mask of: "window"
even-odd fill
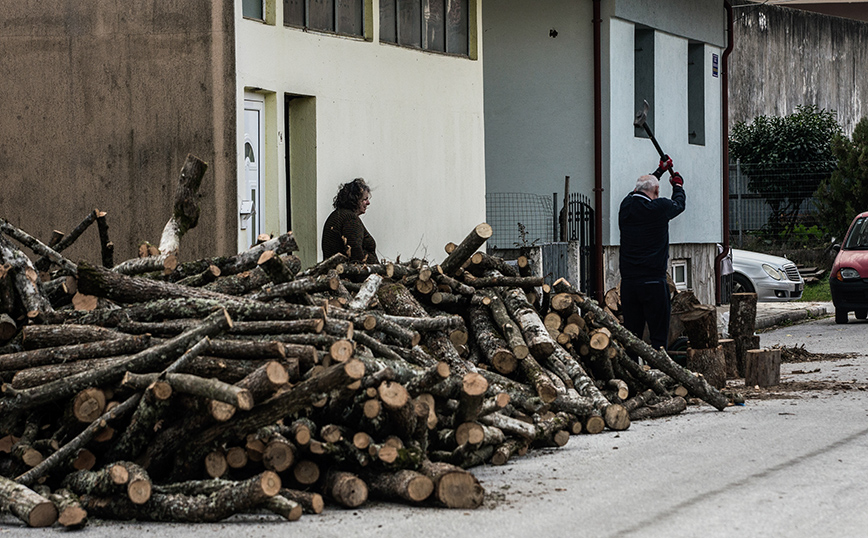
[[[264,20],[264,4],[263,0],[242,0],[242,17],[260,20]]]
[[[642,111],[645,100],[651,105],[648,112],[646,122],[653,133],[654,103],[654,63],[655,59],[654,50],[654,30],[650,29],[637,27],[634,34],[634,92],[635,111]],[[648,138],[646,131],[640,127],[634,127],[634,136]]]
[[[680,291],[684,291],[690,289],[689,266],[689,260],[685,259],[680,259],[671,261],[671,271],[672,279],[676,287]]]
[[[284,0],[284,25],[340,34],[364,37],[364,0]]]
[[[430,51],[469,56],[469,0],[380,0],[380,40],[405,46]]]
[[[688,67],[687,71],[688,79],[688,108],[687,112],[688,126],[688,140],[689,144],[705,145],[705,114],[704,69],[705,50],[704,43],[689,43],[688,48]]]

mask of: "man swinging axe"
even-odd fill
[[[637,115],[634,125],[645,129],[660,156],[658,168],[649,175],[642,175],[637,179],[634,190],[627,195],[620,204],[619,215],[620,244],[619,261],[621,280],[620,297],[625,327],[641,340],[647,323],[651,345],[655,349],[667,349],[671,309],[668,283],[669,221],[684,211],[686,198],[681,175],[673,170],[672,160],[663,152],[646,122],[648,105],[646,100],[643,110]],[[660,177],[667,171],[670,175],[669,181],[672,187],[672,198],[660,197]]]

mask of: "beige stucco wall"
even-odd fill
[[[234,170],[226,165],[234,162],[235,124],[223,120],[234,115],[234,92],[225,88],[233,67],[232,0],[201,0],[184,2],[48,1],[5,2],[0,14],[0,92],[4,108],[0,121],[0,215],[46,241],[54,228],[69,233],[94,207],[108,213],[110,239],[114,242],[116,263],[133,256],[140,241],[159,243],[161,230],[171,214],[171,203],[179,172],[188,152],[210,164],[201,188],[202,215],[198,226],[181,241],[183,259],[235,252],[234,215],[226,209],[226,189],[234,189]],[[65,254],[72,259],[101,260],[96,227],[83,235]]]
[[[238,54],[236,100],[240,107],[246,89],[254,88],[276,104],[266,121],[266,154],[277,162],[267,180],[266,230],[277,234],[291,226],[302,249],[301,254],[305,266],[321,258],[318,237],[339,184],[363,176],[373,188],[372,204],[362,220],[377,241],[379,258],[406,260],[416,255],[437,263],[445,257],[443,248],[447,242],[459,242],[478,224],[485,221],[485,189],[482,68],[481,51],[475,59],[412,50],[379,42],[379,17],[369,18],[367,39],[350,38],[283,27],[283,2],[276,2],[273,23],[239,19],[237,29]],[[293,224],[285,222],[286,151],[285,146],[284,95],[304,96],[299,119],[309,127],[288,134],[292,137],[312,137],[292,160]],[[379,1],[368,2],[374,14],[379,13]],[[239,142],[244,120],[238,117]],[[238,173],[243,173],[243,160],[239,154]],[[469,2],[479,13],[478,2]]]

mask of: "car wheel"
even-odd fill
[[[733,273],[733,282],[732,293],[755,293],[755,289],[749,279],[745,276],[741,274],[737,273]]]
[[[868,318],[868,309],[856,309],[854,313],[857,320],[858,319],[863,320],[867,318]]]
[[[835,320],[836,324],[847,324],[848,320],[848,311],[840,308],[835,308]]]

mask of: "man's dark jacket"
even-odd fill
[[[632,192],[625,197],[620,206],[619,215],[619,225],[621,240],[619,259],[621,278],[633,280],[645,278],[665,278],[668,270],[669,233],[668,228],[669,221],[684,211],[686,198],[684,188],[675,184],[671,199],[661,197],[652,200],[640,192]]]

